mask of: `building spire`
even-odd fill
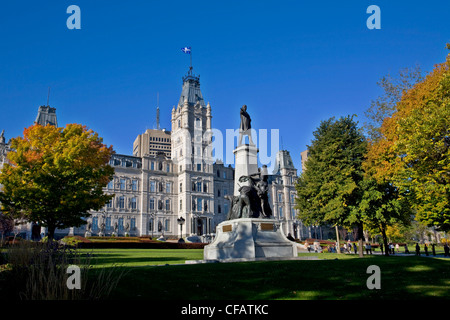
[[[156,119],[157,129],[160,130],[160,117],[159,100],[159,91],[157,94],[157,104],[156,115]]]

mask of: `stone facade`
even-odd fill
[[[235,194],[234,180],[235,170],[231,165],[226,166],[219,160],[214,163],[210,149],[212,122],[212,109],[210,104],[204,102],[200,87],[200,79],[190,70],[184,78],[180,97],[177,105],[172,108],[171,117],[171,131],[156,129],[147,130],[136,138],[133,145],[133,155],[114,154],[109,163],[116,169],[113,179],[104,189],[105,193],[113,194],[114,198],[100,210],[94,211],[84,227],[56,230],[55,237],[61,237],[69,234],[86,235],[151,236],[155,237],[176,238],[194,235],[203,236],[201,240],[208,241],[210,235],[215,234],[217,225],[226,220],[230,204],[225,196]],[[269,197],[275,219],[280,219],[284,234],[299,237],[304,234],[301,223],[296,219],[294,205],[295,189],[294,184],[298,173],[287,150],[278,151],[275,171],[269,178]],[[43,125],[57,123],[55,108],[40,106],[36,122]],[[177,220],[180,216],[185,219],[182,236]],[[31,238],[31,226],[24,226],[25,237]],[[6,143],[0,144],[0,156],[7,151]]]

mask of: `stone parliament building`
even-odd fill
[[[215,227],[226,219],[230,204],[225,197],[234,193],[234,169],[231,165],[225,166],[219,159],[214,162],[210,152],[206,152],[208,144],[208,130],[212,129],[212,108],[210,104],[205,104],[200,88],[200,78],[192,73],[192,67],[183,79],[181,94],[177,106],[172,107],[171,118],[171,131],[159,128],[147,130],[136,138],[133,144],[133,155],[115,154],[110,158],[110,164],[115,170],[114,177],[104,189],[105,193],[115,194],[114,198],[99,211],[92,211],[91,217],[87,219],[87,224],[81,227],[56,230],[54,238],[60,238],[66,235],[89,235],[146,236],[170,238],[191,237],[204,242],[209,242],[215,234]],[[296,216],[295,203],[297,171],[293,164],[289,151],[281,150],[276,154],[275,170],[269,177],[269,200],[275,219],[281,220],[284,233],[295,238],[303,239],[313,237],[322,238],[322,235],[312,231],[312,227],[306,227]],[[40,106],[35,123],[57,125],[56,109],[48,106]],[[36,237],[36,226],[28,223],[18,227],[18,233],[25,238]],[[0,138],[0,170],[9,147],[2,131]],[[181,236],[178,220],[181,216],[185,220]],[[40,228],[40,235],[45,235],[45,228]]]

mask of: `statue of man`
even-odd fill
[[[238,145],[242,145],[242,136],[247,135],[249,139],[249,144],[254,145],[251,134],[251,119],[249,115],[246,110],[247,110],[247,106],[243,105],[240,110],[240,118],[241,120],[239,132],[239,141]]]
[[[4,143],[3,144],[5,143],[5,139],[4,134],[5,130],[3,129],[0,135],[0,143]]]

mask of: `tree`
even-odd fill
[[[383,91],[381,95],[376,99],[372,101],[369,107],[365,112],[365,115],[367,119],[363,127],[367,134],[368,140],[377,141],[382,137],[381,128],[384,119],[391,116],[396,110],[396,105],[401,99],[404,93],[413,87],[417,83],[423,80],[424,76],[420,66],[417,65],[413,68],[405,68],[400,70],[397,76],[393,77],[389,74],[381,78],[377,83],[377,84]]]
[[[388,246],[388,230],[394,226],[403,225],[408,225],[411,219],[411,214],[410,205],[404,195],[400,194],[398,189],[392,183],[385,181],[380,183],[374,179],[366,172],[364,179],[361,184],[362,196],[359,208],[365,228],[369,228],[371,230],[381,234],[385,248]],[[389,250],[385,250],[385,255],[389,256]]]
[[[403,193],[407,194],[416,211],[416,219],[428,226],[434,226],[442,231],[450,231],[450,102],[450,54],[445,62],[436,66],[433,71],[422,81],[406,92],[396,105],[396,109],[392,116],[385,118],[381,127],[381,138],[373,143],[368,152],[368,159],[373,162],[374,176],[378,181],[391,181]]]
[[[358,226],[358,235],[360,254],[362,256],[363,222],[358,208],[362,193],[359,185],[363,179],[362,163],[366,149],[366,140],[351,115],[337,120],[333,118],[322,122],[314,133],[314,139],[308,149],[308,159],[306,163],[306,170],[300,176],[296,185],[297,194],[296,207],[299,211],[299,217],[306,224],[317,224],[326,223],[343,226],[348,229],[354,226]]]
[[[90,215],[88,211],[92,209],[97,210],[104,206],[112,197],[103,193],[103,188],[112,178],[114,170],[108,163],[113,151],[112,146],[108,147],[102,143],[102,139],[94,132],[79,124],[69,124],[64,128],[58,128],[50,125],[44,126],[37,124],[24,129],[23,137],[12,138],[11,143],[12,151],[7,154],[9,164],[5,164],[0,174],[0,182],[3,186],[3,190],[0,194],[0,199],[3,213],[15,218],[22,214],[30,221],[38,223],[48,228],[48,239],[53,239],[56,228],[78,227],[86,223],[84,219]]]

